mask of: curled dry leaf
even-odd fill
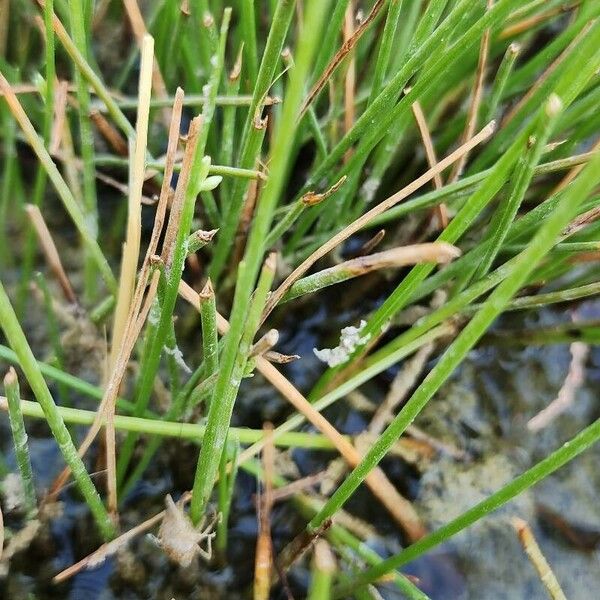
[[[310,191],[303,195],[301,199],[302,203],[307,206],[313,206],[318,204],[325,200],[341,188],[341,187],[345,182],[348,176],[344,175],[334,184],[327,190],[323,193],[319,193],[312,191]]]

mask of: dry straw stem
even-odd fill
[[[334,444],[336,448],[352,467],[360,462],[361,456],[351,442],[339,433],[323,415],[317,411],[309,401],[269,362],[261,356],[257,356],[255,360],[257,369],[297,410]],[[378,466],[367,478],[366,482],[369,487],[411,539],[416,540],[425,535],[425,529],[410,502],[401,496]],[[179,288],[180,295],[196,309],[199,305],[199,295],[188,285],[182,281]],[[222,335],[228,331],[229,326],[226,319],[217,313],[217,323],[219,330]]]
[[[273,425],[266,422],[263,429],[265,434],[265,444],[262,455],[264,474],[264,489],[258,500],[258,512],[259,528],[256,545],[254,583],[254,600],[268,600],[270,594],[271,574],[273,563],[273,550],[270,521],[273,502],[274,445],[273,440]]]
[[[354,125],[355,117],[355,97],[356,75],[356,58],[353,52],[347,63],[346,71],[344,79],[344,133],[346,134],[351,130]],[[345,12],[343,30],[344,45],[350,43],[354,35],[354,1],[350,0]],[[352,152],[351,148],[346,151],[344,158],[345,162],[350,159]]]
[[[48,148],[49,153],[53,156],[59,151],[63,139],[66,119],[68,90],[68,82],[64,81],[58,81],[55,87],[54,100],[54,113],[50,136],[50,140]]]
[[[293,271],[271,295],[268,301],[263,314],[263,322],[292,286],[314,263],[351,236],[366,226],[369,222],[412,194],[434,178],[438,174],[454,163],[476,146],[489,138],[495,130],[495,122],[493,121],[487,125],[475,136],[438,163],[435,167],[429,170],[411,183],[364,214],[331,238],[314,252]]]
[[[76,156],[73,141],[69,120],[66,117],[66,108],[61,106],[59,96],[55,101],[55,110],[65,111],[60,117],[58,112],[55,121],[57,128],[62,120],[62,128],[60,132],[57,131],[57,139],[56,141],[59,146],[55,153],[49,152],[57,159],[62,161],[66,181],[74,197],[78,203],[82,204],[82,199],[81,179],[78,172],[82,167],[82,160]],[[56,89],[64,92],[66,101],[67,89],[67,82],[60,82]]]
[[[5,56],[8,39],[10,16],[10,10],[11,4],[10,0],[0,0],[0,55]],[[0,557],[1,555],[1,544],[0,546]],[[3,523],[2,525],[2,534],[3,532]]]
[[[169,218],[162,247],[161,258],[166,268],[169,269],[171,265],[176,245],[176,240],[185,199],[185,194],[189,183],[194,156],[192,152],[187,150],[193,148],[192,137],[200,135],[203,122],[202,116],[198,116],[192,122],[194,129],[190,124],[186,145],[186,152],[183,159],[182,166],[174,196],[171,204]]]
[[[269,351],[278,343],[279,339],[279,333],[277,329],[271,329],[263,335],[252,347],[250,353],[250,357],[261,356],[265,355]]]
[[[304,278],[296,282],[282,299],[281,304],[303,295],[317,291],[325,287],[379,270],[389,268],[396,268],[428,262],[445,264],[461,255],[460,249],[450,244],[442,242],[434,242],[394,248],[378,253],[349,260]]]
[[[470,102],[467,114],[467,119],[465,129],[462,138],[463,143],[471,138],[476,130],[481,102],[483,96],[485,73],[489,51],[490,30],[486,29],[483,34],[481,41],[477,69]],[[448,179],[449,184],[457,181],[460,177],[468,159],[468,153],[465,153],[454,165],[452,170]],[[491,9],[493,5],[493,0],[487,0],[487,10]]]
[[[134,296],[141,240],[141,201],[144,178],[149,119],[149,104],[151,93],[151,81],[153,60],[154,40],[150,35],[144,35],[142,42],[142,50],[138,92],[139,96],[135,143],[131,173],[131,181],[129,189],[127,226],[121,265],[121,272],[114,320],[111,353],[109,365],[110,372],[114,374],[117,361],[121,355],[122,341],[129,331],[131,320],[137,317],[132,301]],[[116,454],[113,401],[107,410],[106,433],[106,447],[108,494],[108,504],[110,512],[117,514]]]
[[[512,524],[517,532],[520,541],[527,555],[538,574],[551,599],[554,600],[567,600],[556,577],[538,545],[531,529],[526,521],[516,517],[512,519]]]
[[[140,333],[153,300],[155,296],[158,284],[159,272],[155,271],[145,298],[144,296],[151,269],[151,258],[155,255],[162,232],[168,203],[171,193],[170,183],[174,169],[175,155],[179,141],[180,127],[184,94],[182,89],[177,89],[170,126],[165,167],[165,173],[150,240],[144,260],[127,322],[126,332],[123,337],[118,357],[115,363],[115,367],[109,380],[94,423],[90,428],[79,448],[79,455],[83,456],[95,438],[101,427],[108,410],[113,413],[119,388],[135,343]],[[70,472],[66,468],[52,485],[53,494],[57,492],[67,480]]]
[[[567,227],[563,231],[561,237],[563,239],[571,236],[585,228],[589,224],[599,219],[600,217],[600,206],[597,206],[583,213],[571,221]]]
[[[31,204],[26,204],[25,210],[36,233],[47,263],[50,269],[56,278],[60,286],[67,301],[72,304],[77,304],[77,299],[64,269],[56,246],[50,232],[38,207]]]
[[[385,229],[381,229],[371,238],[363,245],[357,254],[357,256],[362,256],[366,255],[370,253],[382,242],[385,237],[386,233]]]
[[[434,168],[438,161],[428,125],[420,103],[416,100],[411,107],[416,120],[423,143],[428,163],[430,168]],[[446,204],[442,203],[434,208],[434,212],[437,216],[441,228],[444,229],[448,223],[448,216]],[[437,174],[434,178],[434,186],[436,190],[442,189],[443,185],[441,174]]]
[[[321,203],[332,195],[340,189],[347,179],[347,175],[343,175],[340,179],[327,190],[321,193],[312,191],[307,192],[301,197],[300,202],[303,205],[307,207],[314,206]]]
[[[299,120],[301,119],[308,108],[325,85],[338,66],[351,51],[380,11],[386,3],[385,0],[377,0],[366,18],[353,33],[350,37],[346,39],[341,47],[331,60],[320,77],[313,86],[301,107],[299,115]]]
[[[149,103],[151,92],[151,81],[154,41],[151,36],[145,35],[142,44],[142,53],[139,82],[139,91],[138,114],[136,128],[135,146],[131,170],[131,180],[129,188],[127,228],[123,251],[117,301],[114,320],[110,366],[112,371],[125,331],[125,326],[130,310],[134,291],[141,240],[141,201],[144,179],[149,117]]]

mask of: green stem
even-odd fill
[[[232,375],[240,360],[241,342],[250,325],[249,307],[257,302],[250,302],[250,297],[263,256],[263,244],[271,225],[275,206],[283,188],[288,166],[288,160],[293,146],[294,134],[307,75],[316,49],[325,15],[329,4],[327,0],[314,0],[307,4],[306,21],[312,25],[299,40],[296,64],[287,87],[281,117],[277,122],[271,153],[271,169],[268,183],[263,190],[250,233],[244,256],[238,267],[237,282],[230,317],[230,328],[225,340],[218,377],[214,391],[207,422],[207,438],[201,449],[196,475],[194,494],[191,507],[192,522],[197,522],[204,511],[212,490],[240,381]],[[277,14],[286,13],[293,10],[293,2],[281,0],[277,9]],[[229,245],[231,239],[222,230],[219,238]],[[279,23],[277,27],[283,29],[277,37],[287,32],[287,23]],[[270,75],[265,81],[271,82]],[[273,36],[273,27],[269,38]]]
[[[28,513],[34,512],[37,508],[37,501],[30,458],[26,432],[20,405],[20,394],[18,380],[15,370],[11,367],[4,379],[4,383],[8,406],[9,418],[13,439],[16,460],[22,482],[26,508]]]
[[[174,438],[194,442],[202,441],[206,434],[206,426],[199,424],[187,423],[121,415],[115,415],[115,427],[123,431]],[[294,447],[318,450],[333,450],[334,446],[324,435],[300,432],[291,432],[278,438],[276,445],[283,447]],[[86,410],[60,406],[55,408],[60,418],[66,422],[77,425],[91,425],[96,417],[96,412]],[[264,431],[242,427],[230,427],[230,435],[238,440],[242,444],[251,444],[264,439]],[[21,399],[20,403],[22,414],[27,417],[42,419],[46,418],[43,407],[36,402]],[[6,405],[2,406],[2,400],[0,400],[0,408],[7,409]]]
[[[190,508],[190,517],[194,523],[199,522],[206,508],[222,456],[230,420],[237,392],[245,371],[253,340],[260,323],[260,319],[275,272],[274,257],[270,256],[265,263],[261,272],[256,290],[251,302],[243,334],[240,339],[238,348],[234,360],[230,381],[228,381],[223,394],[217,392],[220,378],[216,382],[208,414],[206,438],[205,442],[202,446],[197,466]]]
[[[211,164],[209,168],[209,175],[227,176],[245,179],[261,179],[265,177],[261,172],[253,169],[242,169],[235,167],[223,165],[215,165]],[[117,156],[105,154],[100,154],[95,156],[95,164],[98,166],[116,166],[125,168],[129,166],[129,159]],[[164,161],[158,160],[149,160],[145,163],[147,169],[165,170],[165,165]],[[181,170],[181,163],[174,163],[174,171],[177,172]]]
[[[493,81],[489,100],[484,115],[483,122],[488,122],[496,116],[500,100],[505,90],[509,77],[511,76],[514,65],[520,51],[520,45],[516,43],[511,43],[507,49]]]
[[[295,7],[295,0],[279,0],[267,40],[256,82],[253,89],[253,94],[242,139],[242,145],[239,157],[239,164],[241,168],[252,169],[255,165],[262,143],[265,131],[264,127],[257,124],[256,119],[261,119],[261,111],[258,110],[269,90],[278,64],[285,39]],[[224,219],[214,255],[209,268],[209,274],[216,284],[231,251],[231,242],[237,229],[247,187],[246,183],[242,181],[236,181],[232,190],[228,208],[224,215]]]
[[[246,73],[245,78],[249,83],[251,89],[257,80],[258,70],[257,45],[256,35],[255,12],[254,0],[241,0],[240,4],[241,14],[241,23],[242,37],[244,45],[245,69]]]
[[[233,451],[230,457],[228,452],[223,452],[222,458],[219,471],[218,492],[218,509],[220,514],[220,518],[217,525],[217,532],[216,541],[217,547],[223,555],[227,547],[227,536],[229,516],[234,489],[238,468],[239,440],[236,439],[233,444]],[[228,465],[231,465],[231,469],[228,473]],[[230,438],[234,436],[230,432]]]
[[[83,169],[83,196],[86,220],[91,235],[96,239],[98,231],[98,221],[94,161],[94,138],[90,116],[90,96],[87,84],[77,66],[75,72],[75,78],[77,89],[78,113],[80,140],[80,147]],[[85,27],[83,6],[81,0],[70,0],[68,4],[70,11],[69,18],[73,40],[79,52],[86,62],[88,54],[87,48],[88,42]],[[97,292],[96,287],[97,277],[93,261],[93,257],[88,254],[86,258],[84,271],[85,293],[88,300],[92,300]]]
[[[203,158],[203,147],[198,142],[199,134],[194,147],[189,149],[192,154],[192,164],[187,182],[180,178],[179,185],[184,186],[181,192],[183,196],[183,205],[174,243],[171,262],[165,272],[165,280],[160,300],[160,314],[155,325],[148,328],[144,347],[141,370],[138,382],[134,415],[141,416],[147,409],[165,341],[171,326],[173,312],[178,295],[178,289],[187,254],[187,241],[191,227],[196,198],[202,183],[206,177],[209,161]],[[121,448],[118,464],[118,479],[123,482],[134,447],[136,437],[129,433]]]
[[[539,112],[537,126],[522,150],[513,175],[511,179],[511,187],[508,199],[500,204],[492,217],[488,232],[483,241],[490,241],[483,257],[477,266],[474,275],[476,279],[483,277],[489,270],[508,234],[510,226],[517,214],[534,173],[535,165],[539,162],[542,152],[556,123],[560,110],[554,110],[554,103],[561,103],[555,95]]]
[[[206,285],[200,295],[200,309],[202,329],[203,359],[206,371],[204,376],[209,377],[218,371],[219,360],[218,353],[218,339],[216,315],[217,315],[215,294],[209,278]]]
[[[371,84],[370,94],[368,104],[370,104],[380,93],[384,82],[389,65],[392,48],[396,32],[403,3],[403,0],[390,0],[386,19],[375,66],[375,70]]]

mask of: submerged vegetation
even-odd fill
[[[20,555],[33,556],[35,546],[66,513],[94,524],[66,564],[37,576],[22,597],[58,598],[80,574],[111,564],[153,530],[150,565],[159,554],[178,567],[151,575],[165,581],[199,573],[189,597],[217,594],[216,574],[252,561],[250,581],[220,588],[221,597],[426,598],[427,588],[405,566],[474,525],[580,455],[600,438],[600,420],[590,420],[468,508],[434,529],[413,502],[415,493],[389,472],[389,456],[403,465],[411,451],[463,461],[466,451],[420,427],[420,413],[442,399],[450,381],[480,345],[546,346],[570,343],[571,363],[564,385],[521,434],[533,436],[570,409],[588,352],[598,335],[598,320],[580,315],[581,301],[599,294],[600,204],[600,4],[595,0],[231,0],[156,1],[0,0],[0,320],[4,394],[0,399],[7,442],[2,446],[4,554],[1,565],[14,598]],[[565,597],[528,524],[514,514],[515,534],[552,598]],[[507,312],[535,315],[554,304],[574,320],[507,332],[498,327]],[[233,524],[246,473],[256,481],[253,533],[249,542]],[[384,515],[396,543],[379,547],[377,526],[351,502],[362,487]],[[30,440],[52,436],[61,466],[35,467]],[[335,423],[333,405],[344,413],[373,412],[356,430]],[[285,504],[295,523],[274,543],[273,514]],[[308,351],[289,341],[311,328],[321,332]],[[178,586],[149,590],[142,576],[140,597],[173,597]],[[297,451],[313,468],[297,469]]]

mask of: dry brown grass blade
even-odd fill
[[[252,347],[250,353],[250,357],[261,356],[265,355],[268,352],[276,345],[279,340],[279,331],[276,329],[269,329]]]
[[[319,204],[325,200],[329,197],[334,193],[340,189],[347,179],[347,175],[343,175],[340,179],[327,190],[321,193],[313,191],[309,191],[302,196],[301,201],[305,206],[310,207]]]
[[[257,502],[259,527],[256,545],[254,581],[254,600],[268,600],[270,594],[271,578],[273,563],[273,549],[271,535],[270,519],[273,502],[274,447],[273,440],[273,425],[267,422],[263,428],[265,436],[265,445],[263,449],[262,457],[264,476],[264,489]]]
[[[376,0],[370,12],[362,23],[356,29],[351,37],[346,40],[338,51],[331,60],[310,91],[301,108],[299,115],[300,120],[309,106],[320,92],[338,66],[351,51],[380,11],[386,3],[385,0]]]
[[[539,576],[540,579],[552,600],[567,600],[556,577],[538,545],[531,529],[526,521],[516,517],[512,519],[512,524],[527,555]]]
[[[48,266],[56,278],[60,286],[67,301],[72,304],[77,304],[77,299],[64,269],[56,246],[50,232],[38,207],[27,203],[25,210],[35,231]]]
[[[428,262],[443,264],[450,262],[461,255],[460,248],[444,242],[431,242],[394,248],[377,253],[355,258],[335,266],[328,270],[344,269],[354,271],[359,275],[386,268],[406,266]]]
[[[129,186],[117,180],[102,172],[96,170],[95,175],[97,179],[108,186],[113,188],[119,191],[125,196],[129,196]],[[153,206],[157,204],[157,200],[146,195],[142,195],[141,201],[142,205]]]
[[[576,7],[581,3],[578,1],[570,4],[566,4],[557,6],[525,18],[506,27],[501,31],[498,37],[500,40],[505,39],[519,35],[535,27],[556,16],[568,12]]]
[[[201,129],[203,121],[202,117],[198,116],[191,123],[186,142],[186,148],[175,192],[172,198],[169,217],[166,228],[162,249],[161,258],[167,269],[171,263],[177,234],[183,208],[185,189],[186,191],[189,181],[191,168],[193,160],[193,154],[191,151],[195,143],[193,138],[197,137]]]
[[[67,108],[68,86],[68,82],[64,81],[58,81],[55,87],[54,98],[54,111],[52,127],[51,128],[50,141],[48,150],[51,156],[54,156],[60,149],[65,127],[66,114]]]
[[[291,404],[312,424],[331,441],[350,466],[355,467],[361,460],[362,456],[347,438],[341,435],[322,414],[318,412],[308,400],[269,362],[259,355],[256,359],[256,368],[282,395]],[[417,540],[425,534],[425,529],[410,502],[401,496],[378,466],[366,477],[366,483],[372,491],[407,534],[411,540]],[[182,281],[179,288],[180,295],[197,310],[200,303],[199,295],[189,285]],[[222,335],[228,331],[229,325],[226,319],[217,312],[217,327]],[[258,451],[264,447],[264,439],[262,442],[253,445],[253,452]],[[240,463],[249,457],[248,453],[241,452],[239,459]]]
[[[126,237],[123,248],[119,286],[114,320],[110,366],[113,369],[125,331],[134,293],[141,240],[141,201],[144,178],[148,134],[152,68],[154,43],[152,37],[145,36],[142,46],[142,56],[139,81],[138,112],[136,127],[136,137],[131,169],[131,179],[128,200],[128,213],[126,231]]]
[[[461,143],[463,143],[471,138],[476,130],[480,107],[483,94],[485,74],[489,52],[490,38],[490,32],[487,28],[482,36],[480,48],[477,68],[468,111],[465,129],[461,138]],[[448,179],[449,184],[457,181],[460,177],[468,159],[468,151],[455,163]],[[493,5],[493,0],[487,0],[487,9],[490,10]]]
[[[120,133],[104,116],[100,111],[95,109],[91,111],[89,117],[101,135],[118,155],[125,157],[128,155],[128,147],[127,142]]]
[[[355,98],[356,76],[356,59],[353,53],[349,58],[344,79],[344,134],[347,134],[353,127],[355,120]],[[354,34],[354,20],[355,16],[354,9],[354,1],[350,0],[347,7],[344,19],[343,34],[344,45],[350,43]],[[346,162],[352,157],[353,149],[349,148],[344,155],[344,162]]]
[[[72,577],[82,570],[100,565],[102,562],[128,544],[131,540],[160,522],[164,514],[163,511],[131,529],[110,542],[102,545],[95,551],[81,560],[62,571],[53,577],[53,582],[57,584],[61,583]]]
[[[420,103],[416,100],[412,105],[412,110],[420,132],[428,163],[431,169],[438,163],[435,150],[428,125]],[[448,224],[447,206],[443,203],[433,209],[434,214],[436,215],[441,229],[445,229]],[[441,174],[437,174],[434,178],[434,188],[440,190],[443,186]]]
[[[111,4],[111,0],[100,0],[95,3],[95,8],[92,20],[92,30],[94,33],[102,23],[109,9]]]
[[[381,229],[370,239],[361,247],[357,254],[357,257],[364,256],[369,254],[382,242],[385,237],[386,233],[385,229]]]
[[[443,242],[431,242],[398,247],[377,253],[352,259],[323,270],[298,282],[282,300],[282,304],[300,296],[312,293],[329,286],[358,277],[363,276],[375,271],[425,263],[447,264],[461,255],[460,249],[450,244]]]
[[[158,286],[158,272],[155,273],[149,288],[144,306],[142,304],[151,268],[151,260],[157,250],[164,224],[168,202],[171,190],[170,184],[174,169],[175,156],[179,140],[181,119],[183,104],[183,90],[178,88],[175,95],[169,135],[163,183],[155,217],[153,229],[138,281],[128,320],[127,334],[123,339],[120,351],[97,413],[97,417],[87,433],[79,449],[80,456],[84,455],[98,433],[104,420],[106,410],[114,411],[114,405],[118,392],[131,352],[145,320]],[[70,470],[66,467],[53,484],[49,493],[50,497],[55,496],[69,478]]]
[[[314,559],[315,567],[320,571],[328,574],[331,576],[336,572],[337,566],[334,554],[328,542],[324,539],[320,539],[315,543],[314,552]]]
[[[434,178],[438,174],[454,163],[476,146],[490,137],[495,129],[495,122],[493,121],[487,125],[475,136],[439,162],[435,167],[429,170],[411,183],[376,206],[361,216],[330,239],[314,252],[294,270],[270,296],[263,314],[263,321],[277,305],[294,283],[307,272],[313,264],[352,235],[360,230],[374,218],[408,197]]]
[[[64,117],[61,130],[56,132],[58,146],[52,157],[62,161],[65,175],[65,179],[75,199],[81,206],[82,200],[81,178],[78,173],[83,167],[83,161],[76,156],[69,120],[66,116],[67,105],[64,105]],[[64,102],[68,104],[68,82],[59,82],[56,88],[56,93],[55,110],[60,110],[60,105],[64,97]],[[59,123],[59,118],[55,118],[55,123],[58,128]]]
[[[116,363],[121,354],[122,343],[128,332],[130,320],[138,316],[134,311],[133,300],[135,291],[141,240],[141,201],[144,179],[149,119],[154,42],[151,36],[145,34],[142,43],[141,63],[139,81],[138,107],[135,144],[132,162],[130,192],[128,198],[128,213],[125,243],[124,241],[117,301],[115,311],[109,367],[111,372],[115,372]],[[117,514],[116,444],[113,407],[107,404],[105,430],[108,500],[109,513]]]
[[[562,232],[563,237],[568,237],[585,228],[586,226],[600,218],[600,207],[594,207],[575,218]]]

